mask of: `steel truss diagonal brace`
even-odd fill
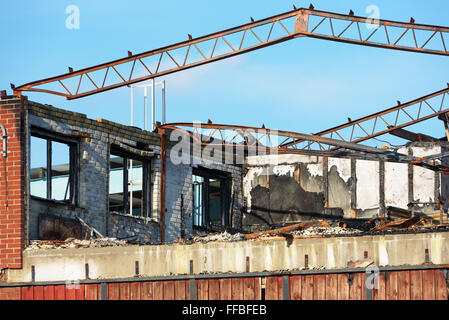
[[[135,55],[129,52],[127,57],[76,71],[69,67],[69,73],[32,82],[13,88],[16,94],[26,91],[43,92],[63,96],[69,99],[75,99],[195,67],[255,50],[300,37],[308,37],[354,44],[438,55],[448,55],[447,46],[449,28],[429,25],[382,20],[301,8],[288,12],[197,38],[192,38],[189,34],[189,40]]]
[[[317,136],[327,137],[346,142],[357,143],[368,140],[387,133],[436,117],[449,112],[449,88],[444,89],[403,104],[399,104],[396,106],[367,116],[320,132],[315,134]],[[298,139],[284,143],[280,146],[286,148],[293,147],[305,141],[305,139]],[[303,148],[309,150],[315,146],[316,142],[311,142]]]

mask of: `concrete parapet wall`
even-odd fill
[[[305,255],[308,255],[308,269],[339,269],[346,268],[348,262],[364,259],[364,251],[379,266],[415,266],[425,264],[425,250],[428,249],[430,264],[449,264],[449,231],[417,234],[399,234],[350,237],[294,239],[290,244],[281,239],[229,242],[218,242],[186,244],[67,249],[28,249],[24,251],[22,270],[7,270],[6,282],[31,282],[31,265],[35,270],[35,281],[60,281],[85,279],[85,264],[89,264],[89,279],[105,279],[135,277],[135,261],[139,262],[139,277],[164,276],[190,274],[190,260],[193,260],[193,273],[233,273],[292,270],[299,270],[305,268]],[[249,271],[246,265],[246,257],[249,257]]]

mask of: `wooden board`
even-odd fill
[[[353,279],[352,282],[352,283],[349,287],[349,299],[352,300],[362,300],[362,277],[360,273],[354,273],[352,274],[351,274]]]
[[[22,287],[22,291],[21,294],[22,300],[33,300],[33,287],[31,286],[27,287]]]
[[[397,273],[397,280],[398,296],[398,300],[410,300],[410,273],[407,271],[401,271]]]
[[[50,285],[46,286],[44,286],[44,293],[43,291],[44,300],[53,300],[55,299],[54,286]]]
[[[153,282],[143,282],[141,286],[141,299],[144,300],[153,300]]]
[[[219,280],[220,286],[220,300],[231,300],[232,296],[232,279],[221,279]]]
[[[220,298],[220,284],[219,279],[212,279],[208,280],[208,288],[209,286],[208,299],[211,300],[219,300]]]
[[[423,271],[418,270],[420,271],[410,271],[410,299],[413,300],[422,300],[423,298],[422,276]]]
[[[265,290],[266,300],[279,300],[279,292],[280,290],[282,295],[282,286],[280,289],[279,286],[278,277],[267,277],[266,280],[266,288]]]
[[[178,281],[175,281],[175,300],[185,300],[189,298],[186,294],[186,286],[188,286],[188,281],[182,280]]]
[[[244,280],[243,278],[244,296],[244,300],[254,300],[255,298],[255,278],[245,278]]]
[[[133,282],[131,283],[130,284],[130,290],[129,288],[130,294],[130,300],[141,300],[141,283],[139,282]]]
[[[201,279],[203,280],[198,280],[196,281],[197,285],[197,300],[208,300],[208,292],[209,288],[208,285],[209,283],[207,279]]]
[[[373,291],[373,300],[385,300],[386,298],[386,287],[385,274],[384,272],[380,272],[378,278],[377,289],[376,287]]]
[[[302,291],[302,280],[303,276],[290,276],[289,279],[289,286],[290,296],[290,300],[300,300],[302,299],[301,295]]]
[[[435,300],[436,294],[435,272],[438,270],[423,270],[422,273],[422,292],[423,290],[422,296],[423,294],[422,299],[425,300]]]
[[[348,278],[347,274],[337,274],[337,284],[338,288],[337,299],[340,300],[349,300],[349,287]]]
[[[163,300],[164,298],[163,293],[164,295],[164,285],[163,281],[155,281],[153,285],[153,300]]]
[[[314,285],[313,290],[313,294],[314,300],[325,300],[326,298],[326,275],[313,275]]]
[[[119,292],[120,290],[119,284],[117,283],[108,283],[107,286],[107,299],[110,300],[119,300],[120,296]]]
[[[85,285],[86,295],[86,300],[100,300],[101,296],[101,295],[99,292],[100,285],[98,284],[87,284]]]
[[[175,298],[175,285],[174,281],[164,281],[164,294],[163,299],[166,300],[174,300]]]
[[[231,299],[234,300],[243,300],[243,282],[241,278],[233,278],[232,281],[232,295]]]
[[[313,275],[305,275],[302,280],[302,300],[313,300],[314,298],[314,280]]]
[[[327,274],[325,280],[326,278],[325,298],[327,300],[337,300],[338,294],[338,275],[336,274]]]
[[[435,279],[435,289],[436,295],[435,299],[440,300],[448,300],[448,292],[446,279],[442,271],[440,270],[435,270],[435,275],[434,273]]]
[[[75,287],[75,299],[78,300],[85,300],[85,288],[84,284],[80,284]]]
[[[54,292],[55,300],[65,300],[66,298],[66,292],[65,285],[55,285],[54,288]]]

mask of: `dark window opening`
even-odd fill
[[[150,194],[151,187],[150,178],[150,161],[134,155],[128,154],[115,150],[111,150],[110,156],[109,185],[109,211],[141,217],[147,217],[151,215]]]
[[[226,227],[230,226],[229,217],[230,203],[229,205],[230,193],[231,179],[227,173],[204,169],[202,168],[194,168],[192,175],[193,203],[193,226],[196,227],[205,228],[213,226],[219,226]]]
[[[77,204],[77,194],[76,190],[78,175],[77,176],[78,156],[78,142],[74,139],[59,137],[36,130],[31,132],[30,151],[30,195],[34,197],[65,202],[72,204]]]

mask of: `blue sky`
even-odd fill
[[[346,122],[348,117],[354,119],[395,105],[397,100],[405,102],[446,87],[449,57],[420,54],[345,44],[313,39],[297,39],[235,57],[163,77],[167,84],[167,122],[211,121],[218,123],[259,126],[263,123],[269,128],[312,133]],[[79,69],[127,56],[128,49],[135,54],[185,40],[188,33],[196,37],[249,22],[250,16],[257,20],[291,10],[293,2],[297,7],[308,7],[310,1],[196,1],[140,1],[30,0],[3,2],[0,23],[3,37],[0,48],[0,88],[10,91],[9,82],[18,85],[67,72],[67,66]],[[313,5],[319,10],[348,13],[351,8],[357,15],[366,16],[365,10],[370,5],[378,5],[382,19],[408,21],[412,15],[417,23],[449,26],[449,1],[382,1],[368,0],[346,1],[314,0]],[[103,118],[129,125],[130,91],[125,87],[80,99],[68,101],[61,97],[39,93],[26,93],[30,100],[87,114],[89,118]],[[80,8],[80,30],[70,30],[65,27],[66,7],[73,4]],[[416,126],[416,130],[440,137],[444,135],[442,124],[435,120],[435,125],[424,124]]]

